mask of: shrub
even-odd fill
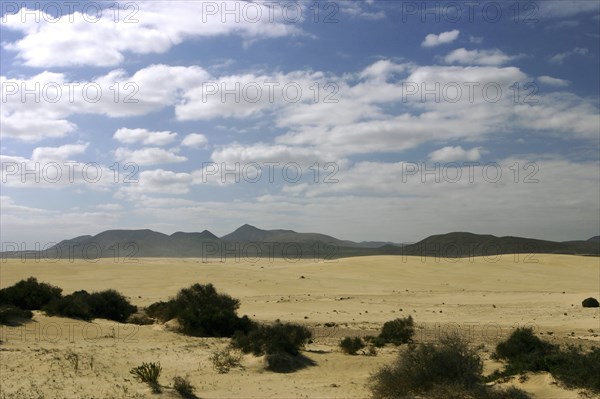
[[[541,340],[533,334],[532,329],[516,329],[507,340],[498,344],[493,357],[509,362],[503,370],[492,375],[490,379],[495,379],[506,376],[518,374],[528,371],[545,371],[549,372],[560,381],[570,387],[589,389],[596,393],[600,392],[600,349],[595,347],[586,353],[581,347],[569,346],[564,350],[559,347]]]
[[[94,317],[90,302],[91,295],[86,290],[80,290],[66,296],[53,300],[42,309],[48,314],[80,319],[88,321]]]
[[[496,350],[493,357],[499,360],[506,360],[510,363],[507,372],[509,374],[516,374],[528,371],[549,371],[546,361],[546,356],[555,351],[556,347],[549,343],[543,341],[534,334],[532,328],[517,328],[506,341],[500,343],[496,346]]]
[[[391,343],[398,345],[411,342],[414,331],[414,322],[411,316],[406,317],[408,318],[400,318],[384,323],[379,337],[386,343]]]
[[[231,368],[240,366],[241,357],[242,357],[240,353],[236,353],[231,350],[231,348],[226,348],[224,349],[215,351],[210,355],[209,359],[212,363],[214,368],[218,373],[223,374],[228,373]]]
[[[265,354],[286,353],[294,356],[298,354],[300,349],[312,336],[311,332],[305,327],[300,325],[289,323],[277,323],[273,325],[262,325],[255,327],[248,332],[238,331],[233,337],[232,342],[232,346],[240,349],[245,353],[252,353],[257,356]]]
[[[143,325],[149,325],[154,324],[154,319],[153,319],[149,317],[145,314],[134,314],[130,316],[129,316],[126,322],[130,324]]]
[[[180,376],[175,376],[173,379],[173,387],[175,391],[179,393],[182,398],[191,399],[196,398],[196,395],[194,394],[195,388],[189,381],[188,379]]]
[[[90,294],[84,290],[80,290],[61,298],[52,301],[43,308],[49,315],[57,315],[85,320],[90,320],[94,318],[103,318],[120,322],[124,322],[137,308],[129,303],[121,294],[113,290],[108,290]]]
[[[137,311],[137,307],[130,304],[128,300],[121,294],[114,290],[111,289],[91,294],[89,298],[93,316],[97,318],[103,318],[120,322],[125,322],[130,315]]]
[[[174,301],[165,302],[163,301],[159,301],[148,306],[145,311],[148,316],[153,318],[161,322],[165,322],[170,320],[176,317],[177,315],[175,303]]]
[[[340,341],[339,345],[344,353],[352,355],[356,355],[357,352],[365,347],[365,345],[360,337],[345,337]]]
[[[376,337],[372,336],[367,336],[363,339],[374,347],[379,348],[384,347],[386,343],[385,339],[379,336]]]
[[[41,309],[50,302],[61,298],[62,289],[45,283],[39,283],[35,277],[30,277],[26,280],[21,280],[14,285],[0,290],[0,304],[4,304],[13,305],[20,308],[30,310],[37,310]]]
[[[143,362],[142,365],[131,369],[130,372],[137,381],[143,382],[148,384],[152,390],[153,393],[160,393],[161,389],[158,380],[162,370],[160,363],[147,363]]]
[[[29,310],[23,309],[10,305],[0,305],[0,324],[5,325],[11,325],[18,324],[24,320],[29,320],[33,317],[33,313]]]
[[[582,306],[588,308],[595,308],[600,307],[600,304],[597,299],[593,298],[594,297],[590,297],[585,299],[582,301]]]
[[[175,298],[167,302],[158,302],[151,305],[146,309],[147,314],[164,322],[176,317],[181,327],[181,332],[191,336],[214,337],[231,337],[236,330],[249,331],[254,324],[246,316],[239,318],[236,313],[239,306],[239,301],[225,294],[218,293],[212,284],[203,285],[195,284],[188,288],[181,289]]]
[[[371,377],[371,389],[375,398],[399,398],[414,394],[422,394],[432,390],[435,386],[456,385],[467,389],[471,389],[480,383],[482,368],[482,362],[477,353],[468,347],[466,342],[456,336],[442,338],[439,346],[431,344],[410,345],[405,353],[400,354],[395,363],[390,366],[385,366]]]
[[[512,387],[505,389],[492,389],[482,385],[478,385],[470,388],[466,388],[457,384],[450,384],[446,385],[435,385],[427,394],[427,399],[532,399],[525,391]]]

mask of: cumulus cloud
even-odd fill
[[[189,134],[182,140],[181,145],[185,147],[195,148],[199,148],[204,146],[207,144],[208,140],[206,136],[202,134],[192,133],[193,134]]]
[[[68,144],[57,147],[38,147],[33,150],[32,155],[32,160],[37,161],[47,160],[58,161],[64,161],[70,159],[74,155],[84,154],[90,143],[84,143],[82,144]]]
[[[550,62],[556,64],[563,64],[566,60],[567,59],[575,55],[583,56],[588,54],[589,50],[586,48],[575,47],[573,50],[561,53],[556,54],[550,58]]]
[[[274,3],[278,10],[270,11],[269,6],[260,2],[228,2],[229,9],[237,8],[236,15],[225,15],[225,3],[206,1],[152,1],[135,3],[135,10],[120,8],[121,21],[114,22],[114,8],[102,10],[101,18],[79,12],[62,15],[58,18],[38,10],[22,7],[17,13],[4,15],[3,27],[24,34],[21,39],[3,44],[6,50],[14,52],[26,65],[34,67],[94,66],[106,67],[121,64],[128,54],[161,54],[188,39],[236,35],[247,41],[303,34],[298,23],[286,23],[280,6]],[[130,15],[129,21],[123,19]],[[68,38],[68,45],[63,41]]]
[[[434,162],[442,162],[465,161],[476,161],[480,159],[482,151],[481,147],[471,148],[473,149],[467,150],[464,149],[460,146],[447,146],[432,152],[429,155],[429,159]]]
[[[498,66],[503,65],[516,58],[519,56],[514,56],[508,55],[498,49],[486,50],[468,50],[464,48],[459,48],[446,55],[443,59],[446,63],[451,64],[456,63],[464,65],[475,65]]]
[[[138,165],[153,165],[162,164],[183,162],[187,160],[186,157],[177,155],[174,151],[155,147],[148,147],[136,150],[131,150],[127,148],[120,147],[115,150],[115,158],[117,161],[134,163]]]
[[[151,146],[163,146],[171,143],[177,138],[177,133],[166,131],[151,132],[146,129],[136,129],[120,128],[114,133],[113,138],[120,142],[128,144],[139,143]]]
[[[552,77],[544,75],[537,78],[538,81],[544,84],[551,86],[560,87],[564,87],[570,85],[571,82],[567,80]]]
[[[421,46],[426,47],[433,47],[453,42],[458,38],[460,31],[458,30],[453,30],[451,31],[443,32],[438,35],[432,33],[427,35],[424,40],[421,44]]]
[[[113,70],[92,80],[78,80],[70,79],[63,73],[43,72],[28,78],[9,78],[1,75],[2,101],[0,124],[2,128],[2,136],[15,139],[34,142],[49,138],[62,137],[77,130],[77,126],[66,119],[73,114],[91,114],[118,117],[142,115],[171,106],[180,101],[182,91],[190,87],[199,86],[211,76],[203,69],[196,66],[184,67],[161,65],[150,65],[129,76],[124,70]],[[36,93],[37,97],[30,95],[24,96],[28,90]]]

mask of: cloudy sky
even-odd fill
[[[243,224],[330,234],[344,239],[413,242],[429,235],[457,231],[523,236],[555,240],[585,239],[600,234],[599,2],[593,1],[430,2],[376,1],[328,2],[157,2],[2,2],[1,34],[1,224],[2,242],[46,243],[114,228],[148,228],[163,232],[210,230],[219,236]]]

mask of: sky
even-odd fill
[[[430,235],[456,231],[529,237],[560,241],[586,239],[600,234],[600,3],[596,1],[354,1],[302,2],[272,1],[16,2],[0,1],[1,160],[0,229],[3,247],[17,243],[30,249],[68,238],[115,229],[150,229],[166,233],[210,230],[221,237],[246,223],[265,229],[281,228],[328,234],[343,239],[415,242]]]

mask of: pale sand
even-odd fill
[[[228,340],[191,338],[169,331],[163,326],[134,326],[99,320],[89,323],[45,316],[36,311],[35,322],[19,327],[3,327],[0,350],[0,374],[3,397],[96,397],[161,397],[150,393],[146,386],[131,379],[128,370],[144,361],[160,361],[163,368],[161,383],[169,386],[174,375],[188,376],[202,398],[357,398],[370,396],[366,384],[369,374],[394,359],[399,349],[389,345],[375,357],[343,355],[336,346],[341,336],[376,334],[382,323],[397,317],[412,315],[419,327],[415,339],[435,341],[440,331],[461,328],[463,335],[484,346],[483,354],[487,372],[501,366],[488,358],[498,340],[506,338],[514,326],[532,324],[548,339],[561,343],[570,342],[588,345],[599,343],[600,310],[581,308],[581,301],[588,296],[598,297],[600,289],[600,258],[556,255],[535,255],[527,260],[506,255],[494,262],[483,258],[435,261],[431,258],[382,256],[349,258],[328,262],[300,261],[292,263],[281,260],[207,262],[197,259],[144,259],[137,263],[124,263],[109,259],[96,262],[77,261],[43,262],[9,260],[0,264],[0,286],[5,287],[30,276],[61,287],[65,294],[82,289],[93,291],[114,288],[129,297],[132,303],[142,306],[174,296],[177,290],[197,282],[214,284],[218,290],[241,300],[239,314],[266,321],[282,320],[302,323],[314,329],[316,338],[304,354],[318,364],[291,374],[277,374],[263,370],[262,358],[244,357],[245,369],[218,375],[207,358],[214,349],[226,346]],[[539,398],[578,398],[577,392],[556,386],[549,375],[539,374],[524,382],[512,381]],[[78,371],[65,356],[73,352],[79,356]],[[339,326],[332,328],[322,327],[324,322],[335,322]],[[166,388],[162,397],[178,397]]]

